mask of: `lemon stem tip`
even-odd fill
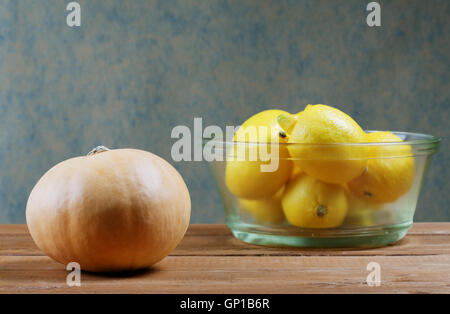
[[[327,214],[327,210],[326,206],[322,205],[319,205],[317,209],[316,213],[318,217],[322,217],[326,215]]]

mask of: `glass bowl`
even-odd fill
[[[413,223],[413,218],[424,176],[434,153],[439,149],[440,139],[431,135],[403,132],[393,132],[404,142],[319,144],[293,143],[258,143],[223,141],[207,138],[203,139],[204,156],[209,163],[220,193],[226,216],[226,223],[235,237],[247,243],[270,246],[321,247],[374,247],[388,245],[403,238]],[[329,178],[342,178],[349,174],[354,178],[345,183],[323,182]],[[276,168],[270,169],[269,165],[277,164]],[[354,171],[361,172],[354,177]]]

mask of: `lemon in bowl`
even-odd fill
[[[308,105],[303,111],[296,115],[294,125],[289,132],[288,137],[288,143],[300,145],[288,145],[288,150],[295,163],[305,172],[311,176],[324,182],[335,184],[343,184],[353,179],[361,174],[367,165],[364,159],[365,147],[346,145],[347,146],[335,145],[341,143],[364,143],[366,135],[362,128],[349,116],[343,112],[335,108],[325,105],[318,105]]]
[[[277,124],[277,116],[288,113],[281,110],[265,110],[251,117],[242,124],[234,136],[233,141],[227,155],[225,174],[225,181],[229,191],[238,197],[246,199],[258,199],[271,197],[286,183],[290,176],[294,164],[287,158],[288,154],[286,147],[278,145],[286,140],[282,128]],[[274,169],[268,169],[265,172],[264,165],[268,168],[272,164]]]
[[[282,197],[282,207],[289,223],[295,226],[305,228],[319,228],[317,229],[338,227],[342,224],[346,216],[348,208],[347,198],[343,187],[336,184],[330,184],[319,181],[305,174],[300,174],[290,180]]]
[[[348,183],[348,187],[352,193],[371,202],[378,203],[384,203],[393,202],[403,195],[411,188],[414,178],[414,158],[411,158],[412,154],[412,150],[410,145],[402,145],[402,139],[390,132],[372,132],[367,134],[366,139],[368,143],[382,143],[380,144],[371,146],[368,152],[366,168],[362,174]]]

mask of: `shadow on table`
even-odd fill
[[[99,277],[108,278],[114,278],[118,279],[123,278],[137,278],[147,276],[157,272],[159,267],[155,266],[154,267],[141,269],[124,271],[114,272],[100,272],[82,271],[82,274],[85,274],[90,276],[91,277],[96,277],[101,278]]]

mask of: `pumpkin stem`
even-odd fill
[[[87,155],[88,156],[89,156],[99,153],[107,151],[111,150],[110,149],[106,147],[101,145],[102,146],[98,146],[91,150]]]

